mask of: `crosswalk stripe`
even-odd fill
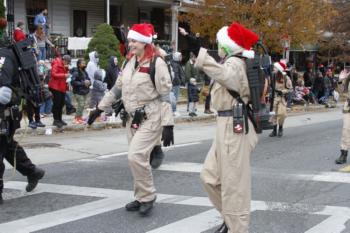
[[[181,220],[167,225],[147,232],[148,233],[180,233],[178,232],[185,233],[200,233],[207,230],[212,228],[222,223],[222,220],[220,215],[216,210],[212,209],[213,210],[206,211],[201,213]]]
[[[350,184],[350,173],[332,172],[324,172],[313,174],[296,174],[280,173],[280,171],[275,171],[272,169],[265,170],[261,169],[257,169],[253,167],[252,170],[253,176],[254,174],[261,175],[266,175],[266,177],[271,177],[271,174],[279,174],[278,178],[285,179],[291,179],[311,181],[325,182],[340,183],[345,183]],[[165,163],[157,170],[165,171],[184,172],[195,173],[199,173],[202,169],[203,164],[199,163],[175,162],[168,162],[170,163]],[[274,175],[273,178],[277,178]]]
[[[107,212],[123,208],[125,204],[131,200],[134,192],[126,190],[118,190],[88,187],[48,184],[40,183],[35,191],[32,195],[45,192],[84,196],[99,197],[104,199],[51,212],[0,224],[0,232],[20,233],[37,231],[70,222],[97,215]],[[350,218],[350,208],[337,206],[312,206],[308,204],[294,204],[278,202],[268,202],[253,200],[251,203],[251,211],[273,211],[303,214],[310,214],[326,216],[331,216],[305,233],[314,233],[318,232],[333,233],[341,233],[345,228],[345,224]],[[198,233],[213,228],[221,223],[220,216],[216,210],[212,210],[206,211],[150,231],[149,233],[172,233],[176,232],[191,233]],[[179,195],[161,194],[157,194],[157,202],[162,203],[180,205],[213,207],[207,197],[200,197]],[[5,184],[8,188],[18,190],[23,190],[26,184],[25,182],[12,181]],[[191,226],[190,230],[182,226]],[[331,231],[324,231],[324,229],[331,229]]]

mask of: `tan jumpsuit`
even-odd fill
[[[174,125],[174,121],[171,106],[167,99],[172,88],[172,84],[166,63],[160,58],[157,59],[155,77],[155,87],[148,72],[148,69],[150,65],[149,61],[143,62],[135,68],[136,57],[133,57],[126,65],[121,74],[118,78],[114,87],[107,93],[98,106],[101,110],[105,110],[115,102],[118,98],[117,93],[121,91],[121,96],[126,110],[129,114],[133,114],[137,108],[145,106],[147,118],[137,130],[131,128],[131,118],[127,123],[127,133],[129,146],[128,155],[129,165],[133,175],[134,181],[134,195],[136,200],[140,202],[148,202],[154,200],[156,196],[151,167],[149,161],[151,152],[155,145],[159,145],[159,139],[161,136],[163,126]]]
[[[344,103],[343,114],[343,125],[341,141],[341,149],[344,150],[349,150],[350,148],[350,109],[349,105],[350,91],[350,83],[349,83],[347,96],[348,98],[346,102]],[[344,82],[346,83],[345,79]],[[348,79],[350,78],[349,76]]]
[[[276,85],[275,89],[283,92],[283,96],[278,96],[276,92],[274,102],[274,107],[273,111],[275,111],[275,115],[272,119],[272,123],[275,125],[283,126],[284,122],[287,117],[287,103],[285,98],[284,95],[291,91],[292,87],[292,83],[289,77],[285,75],[283,80],[282,78],[282,82],[280,82],[276,81]]]
[[[250,160],[250,156],[257,143],[258,139],[257,135],[251,122],[249,120],[249,133],[237,134],[233,132],[233,117],[217,117],[217,126],[212,146],[207,156],[200,176],[204,187],[212,203],[221,214],[228,228],[230,233],[244,233],[248,232],[250,213],[251,189]],[[217,63],[211,56],[209,56],[206,49],[201,48],[195,66],[204,71],[210,77],[215,80],[211,92],[213,108],[219,111],[230,110],[236,102],[228,92],[227,88],[237,91],[245,102],[249,99],[250,94],[246,72],[245,62],[241,59],[234,57],[230,57],[222,64]]]

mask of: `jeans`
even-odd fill
[[[179,98],[180,94],[180,86],[173,86],[173,88],[170,94],[171,94],[171,97],[172,97],[173,94],[173,99],[171,98],[173,100],[171,101],[172,105],[172,108],[173,112],[176,112],[177,108],[177,102]]]
[[[287,108],[291,108],[292,102],[292,92],[288,92],[286,95],[287,99]]]
[[[74,109],[74,105],[73,107],[71,99],[71,94],[70,92],[66,92],[65,96],[65,100],[66,110],[67,111]]]
[[[40,108],[40,114],[50,114],[52,111],[52,104],[53,106],[52,99],[50,98],[46,100],[45,100],[42,104]]]
[[[46,47],[39,47],[40,52],[38,58],[38,60],[46,60]]]

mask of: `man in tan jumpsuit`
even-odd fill
[[[151,45],[152,39],[152,26],[148,24],[135,24],[128,33],[129,46],[131,54],[129,60],[119,76],[114,87],[105,96],[99,104],[97,108],[101,111],[107,110],[110,106],[120,98],[122,99],[126,112],[131,116],[127,122],[127,133],[129,145],[128,156],[129,165],[133,174],[134,182],[134,190],[135,200],[125,206],[128,211],[138,211],[143,216],[148,214],[153,207],[153,204],[156,198],[155,190],[150,162],[150,155],[153,148],[159,144],[159,140],[162,135],[165,146],[169,146],[172,140],[166,139],[172,136],[172,130],[174,122],[171,106],[169,100],[169,94],[172,88],[172,84],[166,63],[162,59],[158,57],[155,64],[154,84],[150,76],[150,65],[156,54],[155,47]],[[131,124],[140,109],[145,111],[145,117],[139,125]]]
[[[336,160],[336,164],[342,164],[346,163],[347,159],[348,151],[350,147],[350,72],[344,71],[342,71],[339,77],[339,80],[343,81],[345,88],[347,88],[347,100],[344,104],[343,113],[343,125],[341,143],[341,153],[340,157]],[[345,171],[350,172],[350,168],[348,168],[343,171]]]
[[[223,60],[222,64],[217,63],[208,53],[206,49],[201,48],[196,60],[195,66],[205,72],[208,76],[215,81],[211,89],[212,103],[213,108],[218,111],[217,126],[213,143],[205,161],[200,177],[212,203],[221,214],[224,219],[224,223],[217,232],[244,233],[248,232],[250,213],[251,189],[250,164],[250,156],[257,143],[258,139],[257,135],[251,122],[249,120],[249,132],[234,133],[233,128],[233,117],[232,112],[233,106],[237,104],[237,100],[229,94],[228,89],[238,92],[246,104],[250,97],[250,91],[247,78],[245,60],[234,55],[243,55],[252,51],[247,52],[258,40],[258,36],[237,23],[233,23],[230,27],[223,27],[217,34],[217,38],[219,45],[219,55]],[[180,28],[180,32],[184,35],[188,33]]]
[[[283,126],[284,122],[287,117],[287,103],[285,97],[286,94],[291,91],[292,87],[292,83],[290,79],[286,74],[286,64],[282,62],[277,62],[275,63],[274,64],[274,71],[276,79],[275,82],[275,89],[274,106],[273,110],[275,111],[275,114],[272,120],[273,122],[274,128],[272,132],[269,136],[272,137],[277,137],[275,136],[282,137],[283,135]],[[278,129],[278,135],[277,132],[277,125],[279,126]]]

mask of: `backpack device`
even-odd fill
[[[237,106],[234,106],[234,113],[241,115],[244,120],[244,124],[246,135],[249,131],[248,118],[250,119],[254,126],[256,133],[260,134],[264,130],[273,129],[273,125],[270,120],[273,115],[272,111],[273,109],[273,102],[274,96],[271,98],[270,109],[264,104],[260,101],[263,97],[266,80],[270,77],[272,77],[271,71],[273,70],[272,65],[271,58],[268,53],[267,48],[262,43],[258,42],[255,49],[255,53],[254,58],[250,59],[240,56],[236,55],[234,56],[244,60],[246,64],[246,68],[249,88],[250,90],[250,99],[248,103],[244,103],[239,93],[233,90],[227,89],[231,96],[238,101]],[[234,127],[239,128],[234,119]],[[270,87],[274,90],[274,84]],[[263,53],[259,53],[260,50]],[[236,109],[238,106],[239,110]]]

